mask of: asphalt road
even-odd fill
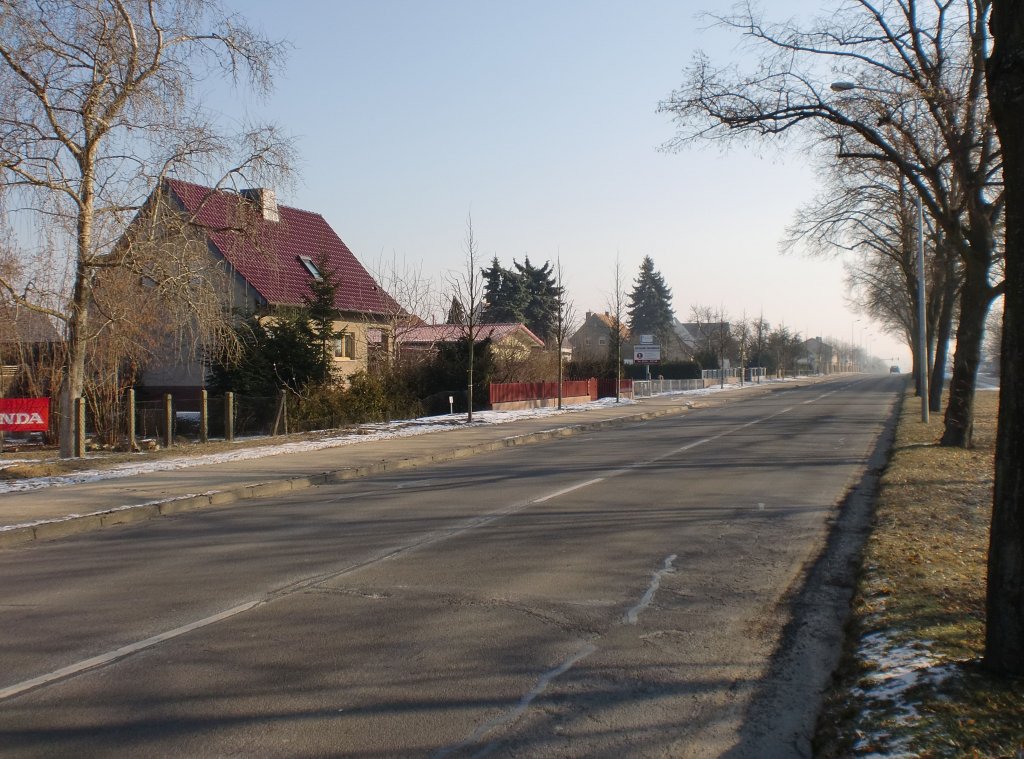
[[[814,714],[800,670],[815,667],[779,656],[814,605],[797,601],[850,489],[860,483],[904,383],[898,378],[848,378],[695,412],[403,473],[321,487],[239,508],[198,512],[0,553],[0,753],[4,756],[531,756],[780,756],[806,753],[807,724]],[[776,707],[771,700],[789,688],[790,704]]]

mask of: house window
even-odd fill
[[[604,338],[599,338],[599,345],[603,345],[602,346],[606,344],[606,339]]]
[[[353,333],[344,333],[334,339],[334,358],[355,359],[355,341]]]
[[[591,339],[590,337],[586,337],[585,340],[585,345],[588,346],[591,344]]]
[[[372,350],[378,350],[387,352],[389,345],[389,338],[388,334],[385,330],[378,328],[369,328],[366,332],[366,337],[368,348]]]
[[[301,255],[297,257],[307,270],[315,279],[320,280],[322,279],[322,274],[312,259],[308,256]]]

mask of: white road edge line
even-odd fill
[[[196,621],[88,659],[83,660],[40,676],[0,689],[0,700],[4,700],[21,694],[25,692],[97,667],[105,665],[132,654],[206,626],[211,625],[249,610],[263,603],[263,601],[254,601],[243,604]]]

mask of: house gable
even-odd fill
[[[606,357],[613,342],[613,337],[615,321],[614,317],[607,313],[588,312],[583,324],[569,339],[574,358],[591,357]],[[629,332],[624,323],[619,329],[623,347],[629,342]]]
[[[320,214],[274,204],[272,213],[267,213],[267,192],[240,194],[175,180],[167,180],[166,187],[170,194],[206,235],[211,246],[264,301],[273,306],[299,306],[310,293],[308,285],[314,275],[309,264],[316,268],[323,261],[339,283],[335,305],[341,313],[372,316],[397,315],[403,311],[392,297],[384,291]]]

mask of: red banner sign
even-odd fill
[[[46,431],[49,427],[49,420],[50,398],[0,398],[0,431]]]

